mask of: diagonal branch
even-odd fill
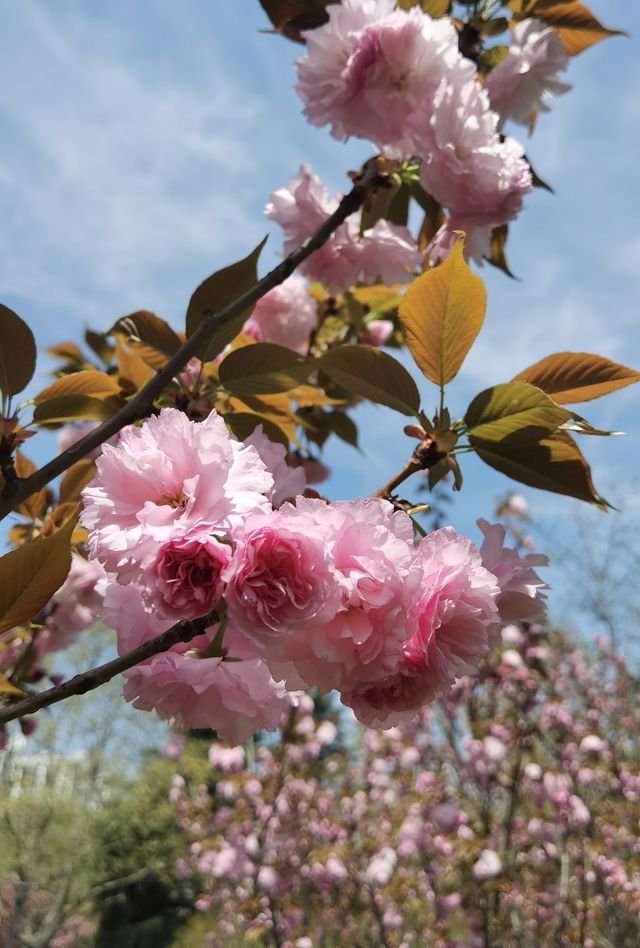
[[[75,695],[79,695],[95,689],[106,683],[119,674],[156,654],[166,651],[179,642],[187,642],[203,632],[210,620],[200,619],[189,622],[180,622],[167,631],[127,653],[99,666],[74,676],[69,680],[37,694],[12,703],[3,709],[0,705],[0,726]]]
[[[350,192],[343,197],[337,209],[309,238],[255,285],[219,312],[207,312],[196,330],[150,381],[117,412],[96,429],[27,478],[8,481],[0,497],[0,520],[4,519],[16,506],[105,442],[124,427],[148,416],[154,400],[216,330],[256,303],[269,291],[282,283],[315,251],[320,248],[347,218],[361,208],[369,191],[378,186],[389,186],[375,159],[367,163],[362,174],[358,175]]]

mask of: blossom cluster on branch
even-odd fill
[[[117,631],[119,652],[126,653],[179,622],[208,617],[202,634],[126,671],[125,696],[141,709],[153,709],[182,726],[213,729],[231,743],[239,743],[260,729],[274,729],[300,689],[337,690],[359,719],[372,726],[387,727],[415,715],[423,705],[448,691],[458,677],[475,671],[499,631],[501,620],[539,617],[543,584],[532,567],[545,564],[547,558],[504,547],[504,528],[479,521],[485,537],[480,549],[448,527],[416,540],[411,517],[381,497],[329,503],[316,496],[305,496],[304,470],[286,464],[285,450],[257,430],[242,443],[230,437],[222,418],[214,412],[198,423],[175,409],[165,409],[138,428],[124,429],[116,445],[106,445],[96,463],[96,478],[84,490],[83,524],[87,528],[89,553],[106,573],[100,582],[103,620]]]

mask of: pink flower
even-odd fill
[[[310,631],[302,627],[275,643],[274,656],[286,664],[270,664],[289,681],[290,686],[299,687],[300,681],[325,691],[333,689],[345,690],[379,681],[396,672],[402,660],[402,644],[407,635],[406,618],[419,581],[419,572],[414,563],[412,520],[386,501],[370,498],[327,505],[319,501],[300,499],[298,507],[313,514],[329,533],[325,543],[331,557],[332,570],[340,591],[339,605],[333,617],[325,619],[321,626]],[[291,665],[299,677],[291,676]]]
[[[212,744],[209,750],[208,757],[210,765],[225,772],[239,772],[245,767],[245,753],[243,748],[239,747],[230,748],[219,744]]]
[[[421,137],[420,153],[422,157],[421,178],[425,189],[450,212],[450,219],[432,243],[436,258],[441,257],[451,242],[453,230],[464,230],[467,234],[466,255],[479,261],[488,251],[492,227],[512,221],[520,211],[524,194],[532,190],[532,177],[521,146],[510,137],[501,142],[498,132],[498,115],[491,110],[488,95],[474,79],[463,83],[443,82],[435,95],[433,112],[429,121],[416,130]]]
[[[393,874],[397,861],[397,856],[394,850],[389,847],[384,847],[381,851],[372,858],[365,872],[365,877],[368,882],[375,885],[384,886],[389,882]]]
[[[311,123],[319,126],[330,124],[332,133],[338,140],[353,136],[369,139],[380,147],[390,146],[398,155],[409,156],[415,152],[410,119],[414,113],[424,109],[443,76],[454,69],[466,76],[474,75],[474,67],[459,54],[457,34],[449,19],[433,20],[415,7],[409,11],[396,9],[393,0],[345,0],[342,4],[328,7],[329,20],[327,24],[305,34],[307,54],[297,62],[299,81],[296,90],[305,104],[305,114]]]
[[[261,460],[273,479],[273,486],[267,495],[274,509],[280,507],[285,500],[294,498],[304,492],[307,483],[306,470],[304,466],[290,463],[290,457],[283,445],[271,441],[263,432],[262,425],[258,425],[249,437],[245,439],[245,445],[255,448]]]
[[[208,614],[223,593],[221,574],[231,559],[231,550],[229,546],[206,534],[188,534],[170,539],[161,546],[156,557],[145,578],[152,586],[155,600],[161,615],[180,620],[191,619]]]
[[[138,709],[155,710],[160,717],[187,728],[210,728],[231,745],[242,743],[259,730],[274,730],[279,726],[282,715],[291,705],[291,699],[285,690],[274,682],[266,666],[257,658],[234,661],[226,661],[221,658],[198,658],[192,650],[185,654],[173,650],[155,656],[125,672],[124,697]]]
[[[95,560],[86,560],[74,552],[70,571],[62,587],[54,594],[47,607],[48,615],[46,621],[46,628],[48,632],[46,643],[46,651],[60,650],[67,647],[80,631],[85,630],[96,622],[103,599],[103,594],[96,584],[105,576],[103,567]]]
[[[84,508],[81,522],[90,531],[89,544],[91,554],[122,578],[128,578],[154,561],[158,545],[171,538],[197,530],[222,535],[252,511],[270,509],[266,495],[272,490],[273,480],[254,449],[230,438],[222,419],[214,411],[203,422],[193,423],[181,411],[166,408],[139,427],[130,427],[123,431],[116,446],[105,446],[96,463],[96,478],[83,490]]]
[[[505,622],[522,621],[540,621],[545,615],[544,596],[541,591],[549,587],[538,577],[533,567],[548,565],[548,558],[540,554],[527,554],[521,557],[516,550],[504,546],[505,530],[501,524],[490,525],[486,520],[480,519],[477,523],[485,536],[480,551],[484,566],[496,576],[500,589],[498,604],[501,619]]]
[[[62,453],[100,426],[100,421],[88,421],[80,423],[65,425],[57,432],[57,443],[58,453]],[[98,447],[87,456],[94,459],[100,454],[101,447]]]
[[[227,582],[226,601],[232,623],[262,647],[266,644],[264,640],[293,633],[297,631],[319,626],[335,615],[341,600],[341,589],[333,568],[328,541],[328,526],[321,520],[326,506],[321,502],[305,503],[301,510],[289,503],[268,515],[259,515],[247,519],[243,530],[235,533],[236,549],[232,562],[224,576]]]
[[[443,528],[420,540],[414,561],[420,575],[420,586],[412,601],[401,662],[396,672],[378,683],[345,690],[341,697],[362,723],[376,727],[388,727],[413,718],[418,709],[449,689],[457,677],[476,672],[482,658],[487,654],[498,617],[496,599],[499,592],[495,577],[482,566],[479,552],[465,537],[456,535],[452,528]]]
[[[338,228],[324,245],[310,256],[300,268],[301,272],[322,283],[329,292],[340,293],[358,281],[374,283],[380,278],[389,285],[398,282],[408,282],[417,268],[421,266],[422,258],[407,228],[379,221],[360,236],[358,215],[352,215]],[[309,165],[302,165],[297,176],[291,180],[287,186],[273,193],[265,214],[283,228],[285,240],[284,249],[288,253],[303,243],[338,207],[338,199],[329,199],[326,189]]]
[[[366,334],[363,340],[364,343],[375,347],[380,347],[386,344],[393,332],[394,326],[392,320],[374,319],[367,323],[366,328]]]
[[[474,863],[472,871],[476,879],[483,881],[495,878],[502,872],[502,863],[498,853],[490,849],[483,849],[477,861]]]
[[[535,19],[525,19],[513,26],[513,40],[504,59],[485,78],[485,88],[490,96],[492,108],[500,114],[503,120],[509,119],[524,125],[529,125],[536,113],[549,111],[548,98],[568,92],[572,86],[558,80],[558,74],[566,69],[569,58],[556,30]]]
[[[305,355],[308,349],[310,335],[316,326],[318,320],[317,303],[309,294],[306,282],[299,276],[294,274],[283,283],[266,294],[256,305],[243,331],[247,332],[259,341],[269,342],[284,346]]]

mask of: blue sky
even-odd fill
[[[0,117],[1,299],[28,320],[41,347],[79,335],[85,325],[104,330],[116,317],[140,308],[152,309],[181,329],[189,294],[206,274],[244,255],[269,231],[271,235],[263,263],[276,262],[281,236],[261,215],[270,191],[285,184],[302,161],[310,161],[334,191],[347,189],[346,170],[357,167],[371,153],[365,142],[340,143],[304,122],[294,88],[293,62],[301,48],[258,31],[267,25],[257,0],[172,2],[168,1],[26,0],[1,3],[4,41],[0,72]],[[618,0],[591,0],[591,8],[609,25],[629,30],[633,39],[610,38],[573,60],[567,75],[575,90],[555,102],[525,147],[538,173],[554,187],[556,195],[536,191],[510,234],[509,261],[520,282],[484,268],[489,301],[487,321],[463,371],[451,387],[451,408],[459,415],[476,391],[503,380],[549,352],[567,349],[594,351],[637,367],[640,363],[638,300],[640,293],[640,192],[637,168],[640,145],[640,6]],[[584,446],[600,490],[630,517],[640,509],[635,479],[640,452],[637,392],[631,388],[583,408],[592,423],[629,432],[625,439],[590,439]],[[402,465],[411,446],[401,433],[405,419],[386,409],[366,407],[359,416],[365,457],[337,444],[327,455],[336,472],[328,488],[333,496],[353,496],[374,490]],[[466,488],[451,509],[454,525],[472,533],[475,516],[491,514],[495,499],[510,483],[472,459],[465,460]],[[523,489],[546,528],[570,533],[580,505],[568,499]],[[32,441],[31,455],[43,461],[54,448],[50,437]],[[425,382],[425,406],[436,402]]]

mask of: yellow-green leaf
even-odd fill
[[[6,554],[0,558],[0,633],[30,620],[44,607],[65,580],[71,566],[71,538],[76,520],[72,517],[62,529],[50,536],[38,539]]]
[[[556,404],[540,389],[528,383],[518,381],[497,385],[482,392],[474,398],[466,412],[465,419],[470,441],[475,444],[476,439],[498,443],[508,438],[529,443],[556,430],[572,417],[572,413]]]
[[[188,339],[193,334],[208,313],[218,313],[257,283],[257,263],[267,237],[245,258],[216,272],[201,283],[194,292],[189,303],[186,318],[186,335]],[[232,319],[217,327],[206,342],[202,346],[198,354],[203,361],[214,359],[238,333],[249,315],[249,309]]]
[[[33,376],[36,363],[36,346],[34,337],[32,332],[25,322],[13,311],[0,303],[0,391],[6,396],[18,394],[25,388]]]
[[[558,32],[561,41],[569,55],[576,55],[596,43],[610,36],[617,35],[627,35],[623,31],[611,29],[604,26],[586,6],[576,0],[539,0],[525,11],[525,15],[533,15],[550,25]]]
[[[554,401],[561,404],[568,404],[589,401],[640,381],[640,372],[624,366],[596,354],[577,352],[559,352],[544,358],[518,373],[514,379],[529,382],[553,397]]]
[[[519,482],[535,488],[569,496],[596,505],[605,511],[611,505],[594,490],[590,468],[574,440],[566,432],[558,431],[535,442],[524,442],[517,438],[508,438],[499,442],[474,441],[474,447],[479,457],[492,468]]]
[[[127,339],[143,343],[168,356],[172,355],[181,347],[181,340],[167,322],[151,312],[142,310],[120,318],[109,331],[107,335],[123,335]]]
[[[16,697],[20,697],[24,696],[24,692],[8,680],[4,675],[0,674],[0,695],[5,694],[12,695]]]
[[[99,371],[87,370],[63,376],[37,394],[34,399],[35,404],[39,405],[51,399],[69,396],[89,396],[96,399],[104,398],[115,395],[119,392],[119,386],[116,378]]]
[[[288,391],[294,389],[307,378],[313,368],[312,364],[292,350],[285,347],[269,343],[256,343],[231,351],[219,365],[219,380],[228,391],[237,396],[268,394]]]
[[[99,398],[81,395],[67,395],[50,399],[37,405],[34,412],[33,421],[39,425],[55,425],[78,421],[91,420],[103,421],[112,416],[123,404],[122,399],[112,396]]]
[[[317,367],[339,385],[354,394],[389,407],[407,415],[417,415],[420,407],[420,395],[413,378],[399,362],[379,349],[363,345],[343,345],[326,353],[317,362]]]
[[[410,350],[417,364],[427,378],[442,387],[457,374],[483,323],[486,301],[486,296],[482,280],[471,272],[463,256],[464,241],[460,239],[456,243],[444,263],[418,277],[410,286],[399,306],[398,314]]]

